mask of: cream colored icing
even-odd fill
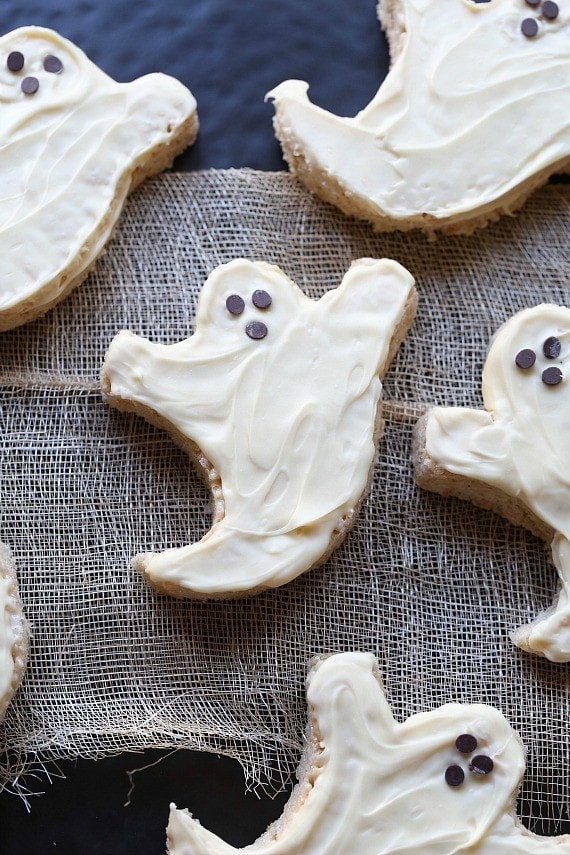
[[[15,637],[11,612],[8,608],[9,599],[8,595],[10,580],[0,573],[0,712],[6,697],[11,695],[14,672],[14,663],[12,651],[16,639]]]
[[[372,102],[353,118],[338,117],[312,104],[307,97],[308,83],[288,79],[267,94],[276,107],[276,131],[282,143],[288,141],[294,158],[301,154],[310,169],[317,169],[318,192],[352,210],[357,199],[363,207],[361,215],[381,220],[384,216],[403,223],[424,213],[438,220],[468,218],[472,212],[489,213],[501,199],[515,198],[521,185],[546,172],[570,170],[570,3],[560,0],[558,18],[549,22],[522,0],[491,0],[477,4],[468,0],[399,0],[388,9],[393,20],[393,5],[404,32],[395,46],[397,57]],[[527,39],[521,32],[521,22],[528,17],[539,19],[539,34]]]
[[[162,74],[149,74],[130,83],[117,83],[94,65],[76,46],[53,31],[37,27],[23,27],[0,38],[0,166],[2,177],[0,192],[0,326],[3,312],[29,300],[49,305],[66,286],[69,275],[76,276],[88,268],[109,237],[130,186],[132,173],[162,146],[167,146],[182,124],[195,115],[197,105],[191,93],[177,80]],[[18,50],[26,59],[22,71],[9,71],[7,57]],[[48,55],[56,56],[64,66],[58,74],[44,70],[43,63]],[[36,94],[25,95],[21,87],[25,77],[35,77],[40,84]]]
[[[0,543],[0,722],[3,718],[6,710],[22,678],[27,658],[29,638],[29,627],[22,610],[12,554],[4,544]]]
[[[570,471],[567,464],[570,459],[570,309],[546,304],[518,312],[497,333],[490,348],[484,369],[482,388],[485,410],[436,407],[429,413],[426,430],[426,452],[433,461],[449,472],[491,485],[526,506],[556,533],[552,546],[553,559],[559,575],[561,590],[553,611],[513,635],[516,643],[556,661],[570,661]],[[536,362],[530,369],[516,367],[515,357],[522,349],[531,349],[536,355]],[[547,358],[543,352],[543,343],[550,337],[556,337],[562,345],[558,358]],[[542,381],[542,372],[549,367],[559,367],[563,381],[550,387]]]
[[[484,705],[447,704],[433,711],[415,714],[400,724],[394,719],[382,688],[374,656],[362,653],[341,653],[326,659],[309,675],[307,695],[310,725],[316,742],[310,763],[280,821],[254,844],[237,850],[201,826],[187,811],[171,806],[167,835],[169,855],[217,855],[239,851],[271,855],[463,855],[544,855],[570,853],[570,836],[548,838],[531,835],[515,817],[513,802],[525,768],[524,750],[518,736],[497,709]],[[452,788],[445,781],[446,768],[457,765],[464,771],[463,784]],[[459,752],[455,739],[465,733],[477,738],[477,748],[468,754]],[[480,755],[492,759],[493,769],[487,774],[477,774],[468,767]]]
[[[129,403],[155,414],[182,438],[195,442],[221,478],[223,499],[219,505],[220,517],[202,540],[186,547],[140,556],[136,562],[156,587],[181,586],[190,594],[223,595],[281,585],[313,566],[328,552],[334,532],[347,527],[366,487],[375,452],[375,425],[381,390],[380,374],[386,365],[390,344],[405,312],[412,317],[413,279],[396,261],[363,259],[353,264],[340,285],[317,301],[309,298],[276,267],[239,258],[216,269],[206,281],[199,300],[194,336],[171,346],[156,344],[122,331],[110,345],[103,369],[103,383],[117,407]],[[258,309],[251,303],[254,290],[267,291],[273,300],[269,309]],[[225,307],[229,295],[240,295],[246,307],[242,315],[234,316]],[[253,341],[244,331],[250,322],[264,322],[268,335]]]

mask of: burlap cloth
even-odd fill
[[[570,668],[525,654],[512,645],[507,634],[551,603],[557,583],[546,545],[492,513],[419,491],[413,481],[410,463],[411,428],[428,403],[481,406],[480,380],[488,339],[514,311],[545,301],[569,303],[570,185],[551,185],[534,194],[520,213],[467,238],[441,238],[432,243],[418,233],[381,235],[314,199],[287,174],[232,170],[160,177],[145,184],[130,199],[109,248],[83,286],[43,319],[0,337],[1,453],[0,476],[0,536],[13,550],[32,636],[28,672],[0,730],[0,781],[15,789],[27,783],[25,774],[56,758],[94,758],[123,750],[180,746],[224,752],[241,760],[251,784],[275,791],[296,767],[302,747],[306,716],[304,681],[308,659],[324,651],[367,650],[378,655],[389,698],[398,718],[452,701],[492,703],[506,715],[528,746],[528,769],[518,809],[536,832],[559,832],[568,818],[570,752],[568,678]],[[133,554],[196,541],[210,526],[209,496],[190,463],[167,436],[138,418],[113,411],[101,399],[97,378],[108,343],[122,327],[168,344],[190,335],[199,289],[214,266],[240,256],[276,263],[312,297],[338,285],[353,258],[393,256],[415,275],[421,299],[417,319],[384,381],[385,427],[371,489],[352,534],[324,566],[273,592],[237,602],[191,602],[154,594],[129,565]]]

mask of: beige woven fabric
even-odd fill
[[[235,170],[163,176],[146,183],[130,199],[113,240],[85,285],[41,320],[0,337],[0,538],[10,545],[17,561],[22,599],[33,631],[26,678],[0,729],[1,781],[10,782],[37,764],[58,757],[96,757],[126,749],[185,746],[228,753],[241,760],[251,780],[276,789],[298,762],[306,719],[304,680],[308,659],[324,651],[367,650],[378,655],[389,696],[398,717],[433,708],[449,700],[490,702],[505,714],[529,747],[529,766],[519,809],[535,830],[556,832],[567,816],[570,788],[568,668],[526,655],[511,644],[507,633],[550,604],[557,584],[546,545],[492,513],[419,491],[413,481],[409,457],[412,424],[428,403],[481,406],[480,377],[489,337],[514,311],[544,301],[569,303],[570,186],[550,185],[535,194],[520,213],[470,237],[428,240],[419,234],[379,235],[314,199],[287,174]],[[190,335],[199,289],[214,266],[240,256],[276,263],[309,294],[316,297],[338,284],[353,259],[364,256],[396,258],[415,275],[420,296],[419,316],[384,381],[386,427],[371,488],[354,531],[323,567],[274,592],[235,602],[186,602],[154,594],[129,566],[134,553],[184,544],[200,537],[210,527],[208,493],[189,462],[167,436],[138,418],[113,411],[101,401],[97,378],[108,343],[122,327],[169,344]]]

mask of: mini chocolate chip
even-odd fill
[[[561,343],[559,339],[553,336],[547,338],[544,342],[543,347],[543,352],[544,356],[550,359],[555,359],[560,355],[561,351]]]
[[[24,56],[21,52],[17,51],[13,51],[8,55],[7,62],[7,66],[10,71],[14,72],[18,72],[23,68],[25,60]]]
[[[476,749],[478,744],[477,740],[473,735],[469,734],[461,734],[456,740],[455,745],[458,751],[462,753],[467,754],[472,753]]]
[[[272,299],[269,293],[264,290],[255,290],[252,295],[252,301],[255,307],[261,309],[265,309],[269,307],[272,303]]]
[[[552,20],[556,19],[559,13],[559,8],[556,2],[553,2],[553,0],[545,0],[542,5],[542,14],[547,20]]]
[[[31,76],[25,78],[22,82],[21,87],[23,94],[31,95],[35,94],[39,88],[39,82],[37,78]]]
[[[542,372],[541,378],[544,383],[549,386],[557,385],[562,381],[563,377],[562,371],[557,367],[553,366],[546,369]]]
[[[538,24],[535,18],[525,18],[521,24],[521,30],[524,36],[531,38],[535,36],[538,32]]]
[[[240,315],[244,311],[245,305],[244,301],[241,296],[235,294],[231,294],[226,300],[226,307],[229,313],[233,315]]]
[[[452,787],[460,786],[463,782],[466,775],[463,770],[459,765],[453,764],[448,767],[445,771],[445,780],[448,785]]]
[[[246,333],[250,338],[255,339],[261,339],[266,336],[268,331],[266,325],[261,322],[255,321],[247,324],[246,329]]]
[[[526,4],[529,6],[534,7],[538,7],[540,4],[541,0],[526,0]]]
[[[49,55],[45,57],[43,64],[44,69],[46,72],[58,74],[63,70],[63,64],[61,60],[57,57],[53,55]]]
[[[477,774],[484,775],[488,774],[493,770],[494,766],[493,760],[489,757],[485,755],[478,755],[473,758],[469,765],[469,769]]]
[[[533,350],[527,348],[522,350],[518,352],[515,358],[515,362],[518,368],[525,370],[531,367],[535,364],[536,359],[536,355]]]

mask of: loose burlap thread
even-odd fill
[[[0,536],[15,553],[24,607],[31,626],[30,659],[25,679],[0,728],[0,783],[17,788],[36,767],[61,758],[96,758],[125,750],[186,747],[224,753],[242,762],[250,784],[276,792],[294,771],[302,749],[306,717],[304,682],[308,660],[316,654],[356,649],[377,654],[390,702],[398,719],[451,701],[488,703],[503,711],[528,748],[528,766],[518,810],[530,828],[543,833],[569,830],[569,667],[525,654],[509,641],[509,632],[550,605],[557,585],[547,545],[493,513],[418,490],[413,480],[410,455],[412,425],[429,404],[482,406],[480,382],[487,345],[495,329],[517,310],[543,302],[568,303],[568,236],[570,229],[570,186],[552,184],[535,193],[515,218],[505,218],[470,237],[444,237],[432,242],[419,233],[381,235],[316,200],[288,174],[230,170],[164,175],[145,183],[130,198],[111,242],[84,285],[42,319],[0,337]],[[420,301],[417,318],[384,380],[384,426],[371,486],[353,531],[325,565],[274,591],[239,601],[197,602],[154,594],[129,564],[134,554],[194,542],[208,530],[211,517],[209,495],[188,459],[167,436],[138,417],[111,410],[101,399],[98,376],[106,349],[116,332],[124,328],[167,344],[190,336],[200,287],[214,267],[239,256],[277,264],[312,298],[337,286],[354,258],[395,257],[415,275]]]

